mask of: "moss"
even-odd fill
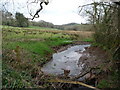
[[[110,86],[109,82],[105,80],[101,80],[97,86],[99,88],[109,88]]]

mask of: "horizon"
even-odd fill
[[[85,23],[79,23],[73,22],[69,22],[64,24],[59,24],[61,25],[74,24],[87,24]],[[54,24],[51,22],[43,20],[39,20],[41,21],[30,21],[33,22],[39,22],[44,21],[42,22],[52,23],[53,25],[57,25],[55,24]]]

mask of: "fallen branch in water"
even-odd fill
[[[99,90],[101,90],[97,88],[86,84],[78,81],[72,81],[68,80],[56,79],[51,79],[47,81],[50,82],[54,82],[65,83],[74,84],[78,84],[92,89]]]

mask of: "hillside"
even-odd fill
[[[50,28],[58,29],[63,30],[70,30],[81,31],[85,31],[83,30],[87,31],[91,31],[92,29],[92,25],[88,24],[81,24],[75,23],[71,23],[60,25],[54,25],[53,23],[49,22],[48,22],[41,20],[42,21],[35,22],[31,22],[31,26],[45,27]]]
[[[62,25],[62,26],[64,29],[65,30],[73,30],[80,31],[78,30],[83,31],[84,30],[89,31],[90,30],[91,32],[92,26],[93,25],[85,24],[79,24],[75,23],[77,24],[73,23],[69,23],[71,24]]]
[[[91,31],[93,27],[93,26],[89,24],[85,24],[71,23],[67,23],[69,24],[58,25],[54,25],[54,28],[64,30],[69,30],[82,31]]]

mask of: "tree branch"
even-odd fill
[[[44,3],[42,1],[40,4],[40,9],[38,10],[37,11],[33,17],[32,20],[35,19],[33,18],[39,18],[39,14],[38,14],[43,8],[42,4]],[[36,17],[36,16],[37,16],[38,17]]]
[[[97,88],[84,83],[77,81],[64,80],[60,79],[50,79],[52,80],[48,80],[48,82],[56,82],[65,83],[74,84],[78,84],[92,89],[97,90],[101,90]]]
[[[103,5],[113,7],[112,5],[108,5],[102,2],[97,3],[99,2],[94,2],[94,3],[83,5],[78,7],[78,8],[82,7],[81,8],[79,12],[80,13],[82,11],[83,7],[84,7],[96,4],[97,5]]]

